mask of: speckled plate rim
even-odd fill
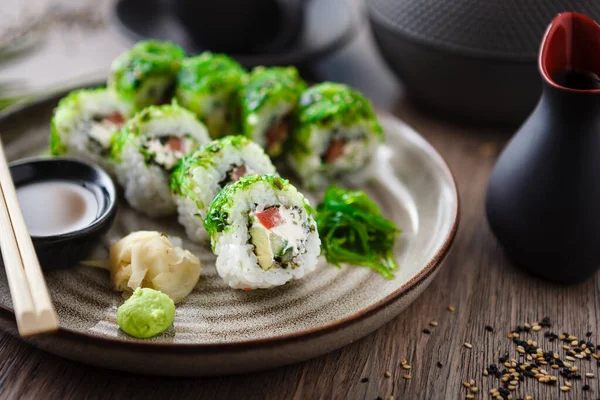
[[[444,241],[428,264],[424,267],[414,276],[396,290],[377,302],[365,308],[346,317],[321,325],[287,334],[258,339],[215,344],[205,343],[146,343],[104,337],[60,327],[55,333],[40,335],[37,337],[51,336],[88,343],[92,342],[104,346],[133,348],[137,351],[147,352],[194,352],[206,354],[226,350],[252,349],[282,345],[292,342],[320,337],[341,330],[366,319],[377,313],[420,286],[427,278],[438,270],[449,251],[456,236],[460,218],[460,200],[455,178],[451,170],[443,158],[432,145],[412,128],[388,112],[377,110],[378,114],[390,120],[401,127],[402,135],[429,156],[431,160],[440,167],[447,179],[452,185],[456,206],[453,211],[453,218],[452,225]],[[0,123],[16,115],[37,107],[44,103],[53,101],[67,93],[63,92],[59,94],[45,97],[37,101],[8,110],[0,114]],[[2,328],[16,330],[16,323],[13,311],[0,304],[0,319],[3,323]]]

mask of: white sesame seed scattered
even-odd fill
[[[465,348],[472,349],[473,346],[471,346],[473,345],[467,342],[465,342],[464,345]]]

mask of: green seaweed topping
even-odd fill
[[[204,221],[204,225],[210,237],[214,239],[216,234],[224,231],[232,227],[229,218],[229,212],[233,205],[234,199],[237,192],[246,190],[253,185],[259,182],[264,182],[269,184],[277,191],[291,191],[297,193],[303,200],[305,209],[310,213],[311,207],[304,198],[288,180],[274,175],[254,175],[244,177],[236,182],[225,187],[215,198],[210,205],[206,217]]]
[[[208,126],[211,137],[216,138],[241,130],[239,92],[247,80],[248,73],[238,62],[223,54],[214,54],[210,52],[205,52],[195,57],[185,59],[177,76],[177,83],[175,95],[181,105],[193,111]]]
[[[197,56],[185,59],[177,76],[177,80],[178,90],[183,89],[192,91],[196,93],[211,93],[232,90],[237,91],[244,83],[247,72],[240,64],[225,54],[214,54],[210,52],[205,52]]]
[[[371,130],[379,134],[384,133],[378,122],[372,106],[369,100],[358,91],[346,85],[337,83],[327,82],[323,82],[307,89],[301,96],[299,102],[298,121],[300,125],[318,123],[325,125],[334,121],[339,121],[344,125],[350,125],[362,121],[367,121]]]
[[[393,249],[396,236],[401,232],[393,222],[384,218],[375,202],[363,191],[358,190],[354,191],[342,189],[336,186],[330,186],[325,192],[323,201],[317,208],[316,220],[320,237],[322,241],[322,250],[328,262],[340,267],[340,264],[344,263],[368,267],[378,272],[387,279],[391,279],[395,276],[391,273],[398,268]]]
[[[266,104],[277,104],[281,102],[296,103],[300,95],[306,88],[306,84],[301,78],[296,68],[292,66],[284,67],[275,67],[269,68],[260,66],[253,69],[251,73],[248,81],[241,94],[242,98],[243,114],[247,115],[257,110]]]
[[[174,43],[155,40],[145,40],[137,43],[128,51],[122,54],[113,62],[109,79],[109,86],[113,87],[119,96],[124,100],[132,103],[137,110],[152,104],[156,104],[164,99],[164,89],[175,82],[175,77],[185,56],[185,51]],[[152,86],[152,79],[160,79],[165,80],[163,90],[151,90],[157,88],[144,88],[145,84]]]

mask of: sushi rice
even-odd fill
[[[270,157],[278,157],[285,151],[287,142],[291,131],[293,120],[292,115],[296,109],[298,98],[306,87],[306,83],[301,79],[296,67],[277,67],[267,68],[262,66],[254,68],[250,75],[248,83],[241,91],[242,111],[242,118],[244,134],[263,147]]]
[[[178,220],[185,228],[188,237],[194,242],[202,242],[208,239],[203,223],[209,205],[216,195],[228,184],[236,181],[245,176],[257,174],[276,174],[276,170],[271,161],[259,145],[242,136],[228,136],[211,142],[192,154],[184,158],[173,173],[171,180],[171,187],[178,211]]]
[[[318,189],[340,180],[350,181],[354,184],[358,184],[369,176],[369,172],[376,149],[383,138],[383,133],[369,100],[360,93],[343,84],[326,82],[311,87],[302,94],[291,148],[288,157],[289,164],[302,181],[303,185],[311,189]]]
[[[300,279],[316,268],[320,249],[320,240],[310,205],[300,192],[285,179],[271,175],[256,175],[242,178],[238,181],[227,186],[220,192],[211,204],[205,222],[205,226],[210,236],[213,251],[217,256],[216,267],[218,273],[230,287],[245,290],[276,287],[295,279]]]
[[[210,140],[205,126],[189,111],[176,105],[177,104],[148,107],[134,116],[115,136],[111,150],[111,157],[116,165],[115,170],[119,183],[123,186],[126,199],[132,207],[153,217],[164,216],[174,213],[176,207],[170,191],[170,175],[179,160]]]
[[[119,100],[113,91],[105,88],[75,90],[60,101],[54,112],[51,122],[50,153],[55,156],[66,155],[76,157],[94,162],[104,167],[107,171],[112,172],[112,167],[107,158],[113,136],[121,127],[130,115],[131,109],[127,104]]]

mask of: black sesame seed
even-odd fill
[[[362,383],[365,383],[369,381],[369,378],[367,377],[363,378],[361,380]]]
[[[442,363],[438,361],[437,363],[437,367],[442,368],[443,366],[443,364]]]
[[[586,333],[586,337],[590,337],[594,334],[590,331],[589,331]]]
[[[494,328],[492,326],[488,325],[486,325],[485,328],[485,330],[489,332],[493,332],[494,330]]]
[[[423,333],[428,334],[429,334],[432,332],[428,329],[423,329]]]
[[[384,400],[379,396],[375,399],[378,400]]]
[[[588,391],[590,390],[590,386],[587,384],[585,384],[582,388],[583,391]]]

